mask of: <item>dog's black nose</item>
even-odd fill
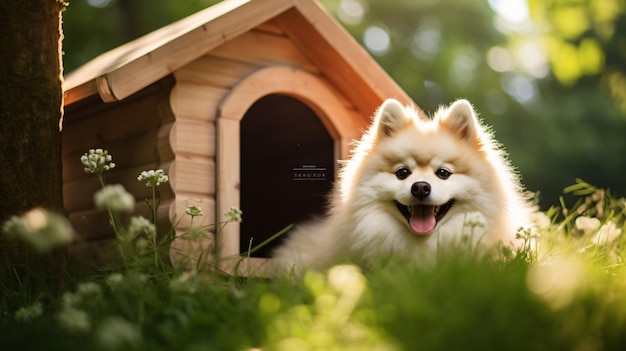
[[[411,192],[417,199],[421,200],[429,196],[431,189],[431,187],[429,183],[423,181],[412,183]]]

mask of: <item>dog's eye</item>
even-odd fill
[[[438,169],[435,173],[440,179],[444,180],[448,179],[451,175],[452,173],[448,170],[444,168],[440,168],[442,169]]]
[[[400,180],[403,180],[407,178],[411,173],[407,168],[402,167],[402,168],[397,169],[395,173],[396,177]]]

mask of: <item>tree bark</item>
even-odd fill
[[[13,215],[22,213],[36,206],[40,206],[59,211],[63,209],[62,194],[61,144],[60,121],[62,114],[62,61],[60,53],[62,36],[60,15],[66,5],[61,0],[0,0],[0,89],[0,224]],[[38,268],[47,269],[30,249],[0,235],[0,264],[24,267],[38,261]]]

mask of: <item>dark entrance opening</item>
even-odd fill
[[[240,170],[240,197],[243,220],[240,229],[241,252],[247,252],[251,241],[252,248],[290,224],[301,222],[323,213],[326,203],[326,196],[330,191],[334,177],[334,141],[319,118],[308,106],[292,97],[274,94],[263,97],[253,104],[242,119],[240,126]],[[269,257],[273,249],[282,243],[284,236],[251,255],[255,257]]]

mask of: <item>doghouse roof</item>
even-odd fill
[[[358,101],[362,108],[371,111],[387,97],[394,97],[407,103],[411,101],[406,94],[330,14],[315,0],[227,0],[155,31],[101,55],[66,76],[64,85],[66,106],[96,94],[105,102],[119,101],[170,74],[219,46],[272,19],[304,55],[310,59],[331,82],[351,100]]]

